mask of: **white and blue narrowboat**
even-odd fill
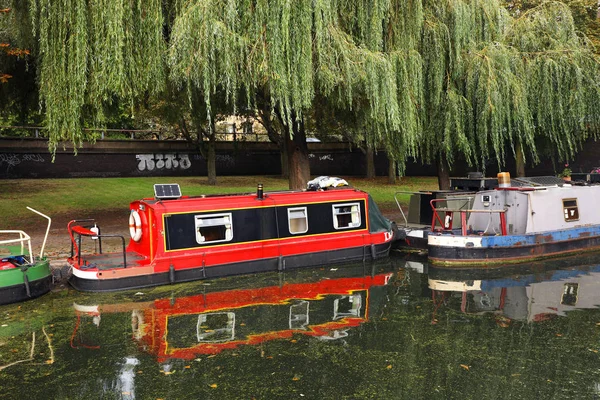
[[[500,173],[505,175],[497,189],[477,192],[471,209],[456,210],[448,208],[433,208],[434,222],[428,236],[428,258],[432,264],[448,266],[493,266],[580,253],[600,249],[600,214],[597,203],[600,196],[600,185],[583,185],[560,184],[548,186],[515,187],[510,185],[510,178],[507,173]],[[458,224],[447,224],[449,217],[456,214],[460,215]],[[434,228],[437,223],[443,228]]]

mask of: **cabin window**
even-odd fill
[[[565,221],[569,222],[570,221],[575,221],[579,220],[579,215],[578,210],[577,199],[563,199],[563,209],[564,217]]]
[[[333,320],[337,320],[348,317],[352,318],[356,318],[360,317],[361,310],[362,306],[362,296],[358,293],[347,296],[343,296],[339,298],[334,301],[334,309]]]
[[[360,226],[361,220],[360,212],[360,208],[358,203],[348,203],[346,204],[339,204],[333,205],[333,215],[334,225],[335,229],[345,229],[352,228]]]
[[[231,312],[214,312],[216,313],[199,314],[197,321],[196,329],[197,343],[214,343],[232,341],[235,337],[235,313]]]
[[[232,221],[232,217],[231,213],[225,213],[223,214],[199,215],[195,216],[196,240],[198,244],[208,244],[231,241],[233,237]]]
[[[300,207],[296,208],[288,208],[288,214],[289,230],[291,234],[297,234],[306,233],[308,230],[307,211],[307,207]]]

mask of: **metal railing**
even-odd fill
[[[93,133],[96,140],[186,140],[180,132],[161,129],[119,129],[97,128],[86,128],[82,131]],[[43,139],[48,137],[47,132],[47,128],[39,126],[0,126],[0,138],[30,138]],[[232,141],[236,142],[253,141],[259,142],[264,141],[269,141],[268,134],[261,132],[255,132],[247,133],[239,132],[217,131],[216,135],[218,141]]]
[[[460,213],[461,219],[461,233],[464,237],[468,234],[467,223],[467,213],[483,213],[492,214],[496,213],[499,215],[501,232],[502,236],[507,236],[507,230],[506,215],[507,209],[497,210],[489,210],[471,209],[467,210],[463,209],[441,208],[436,208],[435,202],[446,201],[446,199],[434,199],[430,201],[433,212],[431,227],[431,231],[434,232],[438,222],[443,231],[452,231],[453,213]],[[444,219],[442,219],[439,213],[444,213]]]

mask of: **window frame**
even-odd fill
[[[194,216],[195,234],[197,244],[202,245],[214,244],[218,243],[231,242],[234,236],[233,225],[232,212],[226,213],[203,214]],[[213,218],[222,218],[229,217],[229,227],[227,227],[227,224],[211,225],[210,226],[225,226],[225,239],[221,239],[208,241],[199,241],[200,237],[203,237],[200,231],[200,227],[198,223],[199,220]],[[230,232],[230,238],[227,237],[227,233],[228,229]]]
[[[332,204],[332,209],[333,223],[334,229],[339,230],[343,230],[357,228],[361,226],[362,220],[360,202],[352,202],[348,203],[342,203]],[[344,207],[350,207],[352,211],[352,206],[356,206],[357,208],[358,221],[355,223],[351,223],[347,226],[342,227],[338,226],[338,220],[337,215],[348,215],[352,216],[353,212],[346,213],[340,214],[341,213],[336,213],[336,209]]]
[[[577,198],[564,198],[566,199],[562,199],[563,213],[563,217],[565,221],[566,222],[570,222],[579,221],[580,217],[578,207],[578,203]],[[568,206],[564,203],[568,202],[571,202],[574,201],[576,205],[572,206]],[[575,213],[573,217],[569,217],[569,211],[571,210],[575,210]]]
[[[307,232],[308,232],[308,213],[307,208],[308,207],[305,206],[301,207],[293,207],[287,208],[288,222],[288,230],[290,234],[294,235],[303,234]],[[304,213],[305,226],[306,228],[304,231],[292,232],[291,219],[290,213],[294,211],[303,211]],[[301,219],[299,218],[293,218],[296,219]]]

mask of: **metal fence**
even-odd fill
[[[155,130],[147,129],[115,129],[87,128],[83,131],[90,132],[95,140],[186,140],[181,133],[162,129]],[[48,138],[47,130],[45,127],[33,126],[0,126],[0,137],[5,138]],[[255,132],[249,133],[237,132],[226,129],[225,131],[217,132],[216,136],[219,141],[269,142],[268,136],[262,132]]]

